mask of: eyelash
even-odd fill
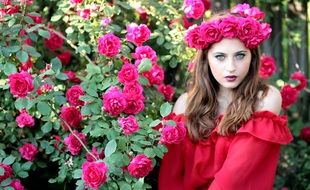
[[[240,60],[244,58],[245,56],[245,54],[244,53],[240,53],[235,56],[237,59],[238,60]],[[222,60],[226,57],[223,55],[216,55],[215,58],[219,60]]]

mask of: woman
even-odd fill
[[[281,106],[281,95],[276,88],[263,83],[258,74],[259,68],[259,57],[258,46],[269,37],[271,30],[268,24],[259,22],[265,15],[256,8],[251,8],[246,3],[235,7],[229,14],[218,16],[188,31],[185,40],[190,47],[199,49],[193,64],[195,64],[190,88],[188,92],[180,96],[175,105],[174,110],[175,114],[184,114],[186,119],[187,137],[181,143],[168,145],[168,151],[162,160],[159,177],[159,190],[192,190],[196,189],[221,190],[272,190],[276,169],[280,153],[280,146],[289,143],[293,138],[287,126],[286,116],[279,116]]]

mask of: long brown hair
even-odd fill
[[[193,60],[195,65],[188,92],[187,107],[185,113],[187,116],[187,125],[190,137],[194,141],[207,138],[215,127],[215,121],[217,117],[219,104],[217,100],[217,97],[219,89],[219,85],[213,76],[210,69],[207,57],[208,49],[204,50],[199,50]],[[258,49],[251,49],[252,57],[248,73],[241,83],[233,91],[233,95],[231,103],[227,107],[225,114],[219,125],[218,134],[225,135],[236,132],[240,127],[241,123],[247,121],[254,112],[258,102],[258,92],[263,92],[262,97],[265,96],[268,89],[267,85],[260,79],[258,74],[260,63],[259,59],[260,55]]]

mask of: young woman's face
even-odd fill
[[[232,89],[237,87],[243,80],[246,76],[248,72],[251,61],[251,54],[250,49],[246,48],[242,42],[238,39],[229,39],[225,38],[217,43],[213,44],[209,50],[207,55],[209,63],[210,69],[214,77],[219,84],[221,88],[225,88]]]

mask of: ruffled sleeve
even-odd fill
[[[240,128],[234,137],[229,147],[227,155],[222,167],[214,176],[214,179],[208,190],[259,190],[263,189],[268,190],[272,190],[277,166],[280,154],[280,148],[281,144],[287,144],[292,140],[292,136],[286,124],[286,117],[282,116],[278,116],[268,111],[254,113],[250,120],[243,125]]]

